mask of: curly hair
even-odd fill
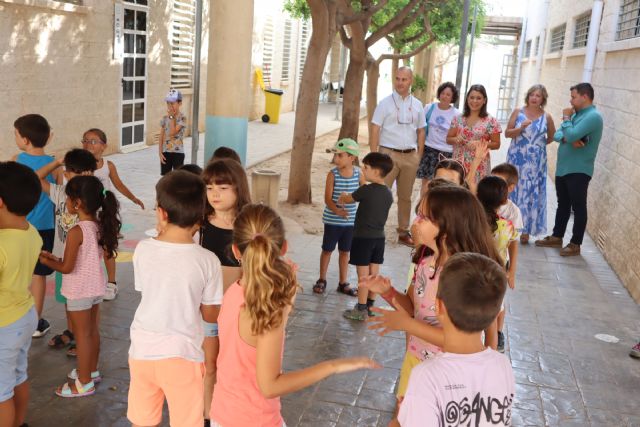
[[[282,250],[285,244],[285,229],[281,219],[274,210],[267,206],[259,204],[248,204],[243,208],[235,219],[232,242],[240,250],[243,276],[246,286],[244,291],[245,305],[250,315],[252,333],[256,335],[262,334],[276,328],[282,324],[285,309],[293,304],[294,297],[299,287],[294,269],[282,256]]]

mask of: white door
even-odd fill
[[[146,99],[147,51],[147,21],[149,8],[146,0],[131,0],[123,3],[123,50],[121,81],[121,118],[120,149],[125,152],[145,145]]]

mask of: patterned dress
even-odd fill
[[[547,222],[546,211],[547,200],[546,193],[547,167],[547,125],[546,114],[542,114],[539,118],[534,121],[518,136],[512,139],[507,155],[507,162],[512,164],[518,169],[519,183],[509,197],[521,210],[524,226],[522,233],[534,235],[541,235],[546,234],[546,226]],[[515,127],[519,127],[527,118],[521,109],[516,119]]]
[[[489,115],[487,117],[481,118],[477,121],[473,127],[468,126],[465,117],[459,116],[452,120],[451,128],[459,129],[463,139],[462,144],[455,144],[453,150],[453,159],[460,161],[463,165],[466,171],[469,171],[470,167],[475,155],[475,147],[470,145],[471,141],[478,140],[483,140],[489,142],[492,135],[498,133],[502,132],[501,126],[495,118]],[[487,175],[491,169],[489,153],[477,169],[476,178],[478,180]]]

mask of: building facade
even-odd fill
[[[524,95],[529,87],[536,83],[544,83],[549,93],[547,109],[559,123],[562,108],[569,106],[570,86],[589,78],[595,90],[594,103],[604,117],[604,130],[589,191],[589,213],[588,232],[636,301],[640,301],[640,78],[640,3],[636,0],[610,0],[605,2],[588,0],[529,1],[522,50],[518,105],[522,105]],[[550,175],[554,176],[557,144],[548,146]],[[597,36],[594,52],[588,50],[587,41],[592,24]],[[595,53],[592,67],[588,56]],[[600,7],[602,11],[599,27],[597,23]]]

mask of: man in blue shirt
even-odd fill
[[[588,186],[593,174],[595,160],[603,129],[603,118],[593,105],[594,90],[590,83],[581,83],[571,87],[571,107],[563,109],[562,125],[554,136],[554,140],[559,142],[555,182],[558,205],[556,210],[555,223],[553,234],[535,242],[536,246],[561,248],[560,256],[572,256],[579,255],[587,222],[587,200]],[[574,213],[573,234],[570,243],[562,249],[563,239],[572,209]]]

